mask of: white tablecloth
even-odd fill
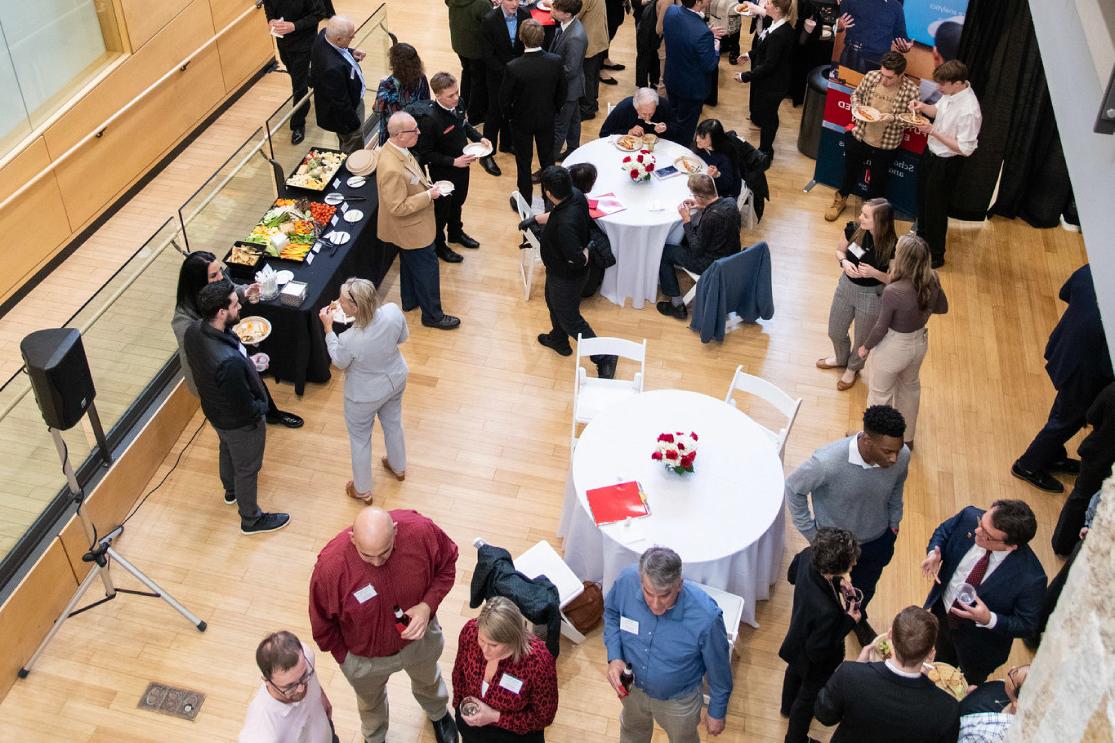
[[[576,448],[567,485],[559,534],[565,538],[565,561],[581,579],[602,581],[607,592],[618,573],[650,546],[661,545],[677,550],[684,563],[684,577],[740,595],[745,601],[743,621],[755,626],[755,601],[769,598],[769,587],[779,578],[784,539],[783,470],[775,447],[763,430],[744,413],[716,398],[681,390],[648,391],[603,411],[584,429]],[[587,505],[586,490],[630,480],[640,481],[648,498],[651,516],[622,523],[597,527]],[[659,433],[694,430],[700,438],[694,473],[678,475],[650,459]]]
[[[567,167],[579,163],[589,162],[596,166],[599,175],[591,194],[614,193],[625,206],[625,210],[596,220],[608,235],[617,264],[606,270],[600,294],[622,307],[629,298],[635,308],[642,308],[645,301],[656,301],[659,264],[666,242],[680,243],[683,235],[682,224],[677,211],[678,204],[690,195],[685,174],[662,180],[652,177],[648,183],[633,183],[620,166],[621,159],[629,153],[617,149],[611,138],[603,138],[584,144],[568,156],[562,165]],[[659,140],[653,153],[656,159],[656,167],[665,167],[684,154],[692,154],[690,150],[667,140]]]

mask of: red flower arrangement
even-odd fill
[[[637,183],[649,180],[651,172],[655,169],[656,158],[649,150],[643,149],[624,157],[621,162],[621,168],[628,174],[632,181]]]
[[[652,460],[662,462],[665,467],[672,470],[677,474],[690,473],[694,471],[693,463],[697,454],[699,436],[694,432],[684,433],[679,431],[672,433],[663,433],[658,436],[656,449],[651,455]]]

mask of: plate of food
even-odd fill
[[[462,154],[479,158],[489,156],[493,151],[492,147],[481,142],[473,142],[466,145],[463,149]]]
[[[883,121],[884,117],[883,113],[873,107],[865,105],[856,105],[851,108],[851,113],[854,119],[866,123],[877,123]]]
[[[323,191],[346,159],[347,155],[337,150],[322,148],[311,148],[299,164],[286,180],[288,186],[314,191]]]
[[[353,223],[360,221],[364,217],[364,213],[360,210],[350,208],[344,215],[344,219],[346,222]]]
[[[236,244],[225,258],[225,263],[246,266],[255,267],[259,261],[262,254],[261,250],[252,245]]]
[[[924,663],[924,671],[929,680],[937,686],[959,700],[963,699],[968,693],[968,683],[961,670],[947,663],[942,662]]]
[[[550,12],[552,7],[551,3],[547,0],[538,0],[534,7],[543,12]]]
[[[243,319],[233,327],[233,331],[245,345],[257,345],[267,338],[270,334],[272,329],[271,324],[267,319],[259,316],[252,316]]]
[[[332,317],[335,322],[342,324],[351,324],[355,318],[347,315],[341,307],[338,300],[334,300],[329,306],[331,310]]]
[[[683,155],[674,160],[674,165],[681,171],[689,175],[703,173],[707,170],[705,163],[697,157],[690,155]]]
[[[736,5],[732,11],[738,15],[747,17],[751,15],[750,9],[746,3]]]
[[[453,192],[455,188],[455,184],[448,180],[439,180],[432,184],[436,188],[443,197]]]
[[[919,127],[927,125],[931,123],[927,117],[921,114],[913,112],[903,112],[897,116],[898,120],[910,127]]]
[[[297,262],[304,262],[307,256],[312,249],[313,243],[290,242],[278,250],[276,257],[282,260],[287,260]]]
[[[870,645],[870,662],[879,662],[884,661],[893,655],[893,648],[889,637],[889,633],[883,633],[875,638]]]
[[[618,137],[615,141],[615,146],[619,149],[626,152],[632,152],[638,150],[642,147],[643,142],[641,137],[637,137],[633,135],[628,134]]]

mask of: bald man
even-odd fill
[[[378,188],[377,234],[379,239],[398,248],[400,261],[400,292],[402,308],[405,312],[420,306],[422,325],[436,329],[451,330],[460,326],[460,319],[444,313],[441,306],[439,265],[435,247],[437,230],[434,203],[441,194],[430,182],[410,150],[418,144],[419,128],[414,118],[407,112],[397,112],[389,118],[387,126],[389,138],[380,151],[375,174]]]
[[[311,54],[310,77],[314,93],[314,100],[317,122],[321,128],[337,134],[341,152],[350,153],[364,146],[363,136],[365,80],[359,63],[366,56],[362,50],[348,48],[355,34],[355,27],[351,20],[335,14],[315,39]]]
[[[449,697],[438,663],[445,642],[435,615],[440,604],[454,584],[458,546],[430,520],[412,510],[391,510],[369,507],[359,513],[351,529],[343,530],[320,551],[310,582],[310,618],[314,640],[321,649],[332,654],[356,692],[365,743],[382,743],[387,735],[389,711],[385,687],[390,676],[401,669],[410,677],[413,694],[431,722],[438,743],[457,743],[457,728],[447,709]],[[397,610],[405,615],[400,622],[396,617]]]

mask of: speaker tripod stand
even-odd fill
[[[206,623],[191,612],[136,567],[120,555],[112,546],[112,542],[123,533],[123,526],[119,526],[105,536],[97,538],[93,525],[83,507],[83,492],[70,465],[66,446],[58,429],[50,429],[65,474],[70,492],[77,507],[77,515],[92,546],[82,557],[83,562],[93,563],[93,566],[32,656],[18,672],[19,678],[25,678],[63,624],[65,620],[113,599],[120,593],[156,598],[160,598],[202,632],[206,630]],[[147,587],[149,592],[115,587],[110,574],[110,559]],[[89,587],[98,579],[103,583],[105,596],[79,609],[74,609]]]

